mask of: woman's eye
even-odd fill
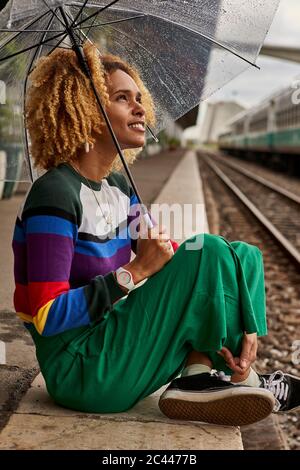
[[[119,95],[117,99],[119,100],[122,99],[128,100],[127,99],[126,95],[122,94],[124,95]]]

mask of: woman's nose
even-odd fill
[[[134,107],[133,112],[135,115],[139,115],[144,116],[145,114],[145,110],[143,106],[140,102],[135,102],[135,106]]]

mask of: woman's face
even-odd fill
[[[107,84],[110,98],[110,103],[106,111],[117,139],[122,149],[126,149],[142,147],[145,143],[145,111],[141,103],[141,93],[134,80],[126,73],[119,69],[110,74],[109,80]],[[104,133],[108,132],[107,129]]]

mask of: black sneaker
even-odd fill
[[[272,392],[276,400],[275,406],[273,412],[284,412],[300,410],[300,378],[283,372],[279,370],[271,374],[258,374],[261,381],[261,387],[267,390]]]
[[[173,419],[192,420],[201,421],[214,424],[236,426],[248,425],[266,418],[273,410],[275,403],[274,395],[270,391],[263,388],[257,388],[237,385],[220,379],[220,378],[209,373],[198,374],[174,379],[161,396],[159,402],[159,407],[163,414]]]

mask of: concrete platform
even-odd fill
[[[43,377],[39,374],[26,394],[0,435],[0,449],[93,449],[130,450],[139,449],[178,450],[182,449],[215,450],[239,450],[243,449],[241,436],[239,428],[223,426],[216,426],[198,422],[170,420],[161,413],[158,407],[158,399],[165,387],[141,401],[133,408],[126,413],[110,414],[87,414],[65,409],[54,404],[47,393]],[[199,204],[204,208],[204,202],[202,188],[195,154],[188,151],[179,162],[160,193],[153,202],[157,204],[169,203],[188,204],[186,203]],[[208,231],[206,215],[203,211],[203,217],[197,224],[186,229],[184,238],[188,238],[194,234]],[[170,234],[173,239],[172,230]]]
[[[171,176],[162,189],[160,193],[155,200],[153,204],[167,204],[171,206],[179,205],[183,209],[188,217],[183,217],[182,219],[174,218],[173,224],[168,228],[171,238],[177,241],[179,244],[188,238],[198,233],[209,233],[208,225],[201,179],[196,156],[193,151],[188,151],[182,160],[178,163]],[[182,234],[178,239],[175,232]]]
[[[231,450],[242,449],[242,444],[239,429],[230,427],[210,425],[194,422],[170,420],[162,415],[157,405],[162,389],[141,401],[136,406],[126,413],[109,414],[89,414],[77,412],[59,407],[53,403],[46,392],[44,381],[40,373],[0,436],[0,449],[13,450],[47,449],[106,450],[133,450],[138,449],[149,450],[153,449],[164,450],[196,449],[200,450],[209,449]]]

